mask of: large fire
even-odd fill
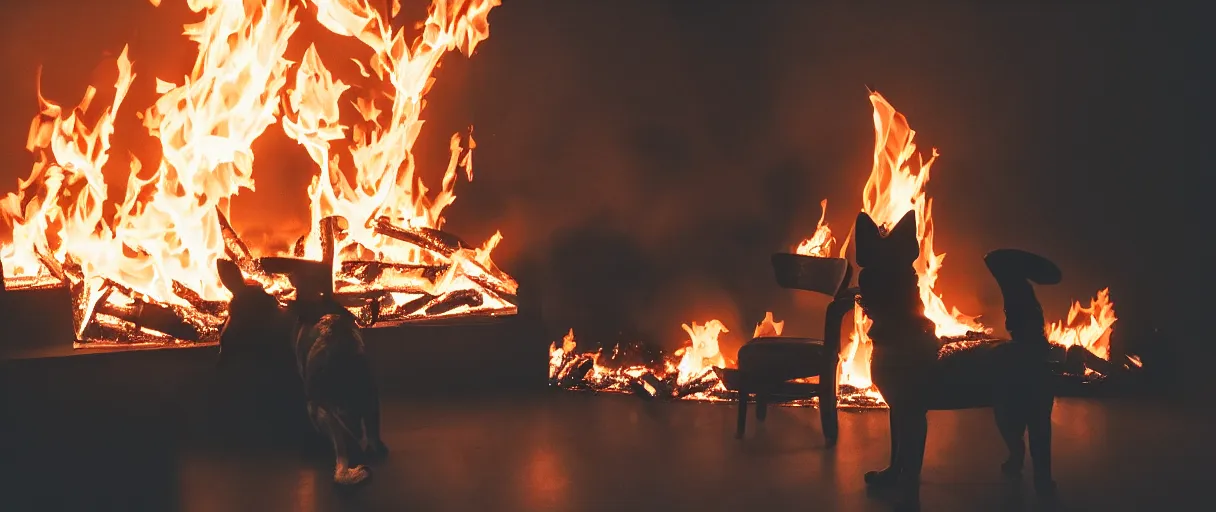
[[[938,155],[936,148],[927,162],[916,152],[915,135],[904,116],[898,112],[876,91],[870,95],[876,136],[872,170],[862,196],[863,208],[881,227],[890,228],[909,210],[916,210],[921,253],[914,264],[926,316],[935,323],[937,336],[945,338],[982,337],[992,333],[992,329],[984,326],[975,317],[964,315],[956,308],[947,308],[941,295],[933,289],[946,255],[935,253],[932,202],[926,193],[931,167]],[[1103,359],[1109,360],[1109,339],[1116,317],[1107,290],[1103,290],[1087,309],[1074,302],[1066,321],[1045,326],[1049,341],[1065,347],[1076,345],[1087,349]],[[838,382],[843,391],[863,393],[881,399],[870,379],[869,359],[871,348],[867,333],[871,322],[860,308],[855,308],[853,329],[846,345],[842,347],[840,375]],[[804,246],[813,245],[817,240],[833,240],[831,231],[821,218],[815,233],[795,249],[800,254],[827,256],[826,252],[801,252]],[[840,257],[845,257],[848,244],[848,238],[840,251]],[[914,155],[919,164],[912,164]]]
[[[876,136],[872,170],[862,195],[862,209],[888,229],[909,210],[916,210],[921,253],[913,266],[919,277],[919,292],[926,316],[934,322],[939,338],[989,340],[993,331],[974,318],[948,306],[934,286],[946,255],[935,252],[932,202],[925,193],[932,165],[938,155],[935,149],[927,162],[920,158],[913,140],[915,134],[904,117],[876,92],[870,94]],[[601,391],[639,391],[638,381],[648,397],[663,393],[686,399],[722,399],[728,396],[714,369],[726,367],[717,351],[717,330],[709,330],[709,324],[699,331],[694,328],[684,327],[690,338],[685,347],[656,364],[627,366],[601,365],[599,353],[579,356],[572,353],[576,346],[572,330],[560,346],[556,342],[550,346],[550,376],[553,384],[565,387],[582,386]],[[1108,290],[1101,290],[1088,308],[1074,302],[1065,321],[1044,326],[1049,340],[1060,348],[1078,347],[1107,362],[1110,358],[1109,339],[1116,318]],[[882,397],[870,379],[871,341],[867,334],[871,322],[860,308],[855,308],[850,340],[841,347],[841,361],[837,381],[840,407],[864,407],[884,405]],[[822,212],[814,233],[793,248],[794,253],[807,256],[830,257],[836,240],[826,220],[827,199],[820,202]],[[757,326],[752,337],[781,336],[784,323],[775,321],[770,311]],[[667,389],[645,383],[647,379],[668,383]],[[846,238],[838,254],[845,258],[850,238]],[[1140,360],[1129,355],[1127,366],[1140,367]],[[1085,368],[1086,375],[1093,375],[1096,370]],[[714,334],[707,338],[697,333]]]
[[[314,45],[295,63],[287,57],[288,42],[301,22],[298,8],[286,0],[189,0],[188,6],[203,19],[185,26],[184,34],[199,47],[194,66],[180,84],[156,79],[157,101],[140,116],[149,134],[161,141],[162,157],[150,163],[126,157],[130,170],[123,201],[110,201],[102,171],[109,161],[114,122],[135,76],[125,48],[117,60],[118,76],[112,100],[92,125],[82,119],[98,95],[90,86],[77,106],[68,110],[39,95],[41,110],[32,122],[27,147],[37,158],[29,177],[0,201],[0,223],[10,235],[0,249],[7,289],[68,285],[73,293],[78,341],[161,343],[211,341],[226,314],[227,293],[214,270],[218,258],[233,258],[251,278],[282,284],[261,272],[257,260],[231,227],[230,202],[243,189],[254,190],[254,141],[280,119],[285,133],[304,147],[320,169],[307,193],[313,228],[296,245],[296,255],[313,259],[332,258],[338,297],[368,321],[421,319],[454,314],[514,312],[516,283],[491,262],[490,252],[502,237],[498,233],[478,248],[443,232],[442,210],[454,201],[453,189],[459,170],[472,180],[472,137],[452,136],[452,154],[439,193],[433,197],[414,173],[413,145],[422,127],[424,99],[441,56],[455,49],[468,55],[489,36],[488,13],[500,0],[435,0],[414,43],[389,25],[399,6],[396,1],[384,14],[364,0],[314,1],[317,22],[335,34],[357,38],[371,50],[371,57],[356,62],[366,79],[374,75],[383,88],[373,88],[354,100],[360,119],[343,124],[338,107],[349,87],[332,76]],[[330,149],[336,139],[350,143],[345,153]],[[375,98],[386,98],[390,105],[382,111]],[[353,171],[353,184],[343,173]]]

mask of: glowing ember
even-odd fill
[[[836,241],[829,226],[825,222],[827,206],[827,200],[825,199],[820,202],[821,208],[821,216],[815,231],[811,237],[804,240],[794,249],[795,253],[800,255],[820,257],[831,257],[832,248]]]
[[[652,397],[664,397],[691,400],[726,400],[729,396],[715,369],[734,365],[721,354],[718,347],[719,335],[730,331],[719,320],[711,320],[703,324],[683,324],[682,328],[688,336],[683,347],[668,355],[661,354],[653,361],[638,360],[640,345],[615,345],[610,357],[604,359],[602,351],[575,353],[577,346],[572,328],[559,342],[552,342],[549,349],[549,373],[551,385],[572,389],[586,389],[603,392],[630,392]]]

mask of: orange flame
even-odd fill
[[[134,77],[125,49],[118,59],[119,75],[113,104],[92,128],[78,121],[76,111],[64,118],[60,107],[40,97],[42,112],[33,122],[28,147],[40,157],[29,178],[19,183],[19,193],[7,195],[2,205],[4,224],[13,230],[13,242],[4,248],[6,278],[35,278],[48,270],[37,255],[63,262],[78,262],[90,287],[103,277],[165,304],[191,306],[175,289],[176,284],[207,300],[224,300],[229,296],[214,272],[216,260],[225,254],[217,212],[228,213],[230,199],[243,188],[253,190],[251,144],[276,118],[279,92],[285,84],[289,62],[283,57],[288,41],[298,24],[286,0],[271,0],[250,6],[239,0],[193,0],[188,3],[192,11],[206,13],[202,21],[184,26],[184,34],[199,45],[195,66],[180,86],[157,79],[158,101],[142,116],[149,133],[160,140],[163,155],[148,178],[139,177],[140,163],[132,156],[126,196],[112,218],[103,218],[103,206],[108,199],[101,170],[107,159],[114,117]],[[96,91],[90,87],[78,109],[83,114]],[[65,206],[59,204],[75,193],[77,200]]]
[[[381,110],[373,96],[356,98],[355,105],[362,119],[351,128],[353,142],[347,156],[354,169],[354,183],[350,183],[339,167],[341,155],[331,153],[330,141],[344,138],[348,128],[339,121],[339,100],[350,87],[332,77],[313,46],[308,49],[297,73],[297,81],[288,101],[293,118],[282,123],[286,134],[304,146],[321,171],[309,187],[313,228],[305,240],[305,257],[316,259],[321,256],[320,234],[316,227],[321,219],[335,214],[349,220],[349,228],[336,250],[349,255],[370,254],[378,261],[412,264],[450,263],[443,275],[431,282],[417,282],[432,296],[469,284],[470,275],[489,274],[512,294],[518,285],[494,265],[489,255],[503,237],[497,232],[480,247],[461,247],[453,256],[439,256],[375,232],[377,218],[386,217],[396,225],[440,229],[443,225],[442,211],[456,199],[454,189],[459,169],[472,181],[472,151],[475,145],[471,135],[454,134],[451,139],[450,156],[440,191],[432,197],[415,172],[412,149],[423,124],[424,98],[435,78],[431,77],[443,54],[457,49],[470,56],[478,43],[489,37],[488,13],[500,0],[437,0],[432,3],[421,35],[411,44],[406,44],[403,30],[392,32],[389,21],[364,0],[317,0],[317,21],[336,34],[358,38],[374,52],[367,63],[356,61],[368,78],[367,70],[389,85],[387,110]],[[510,307],[509,303],[491,295],[482,297],[490,307]],[[394,293],[394,300],[404,302],[414,297]]]
[[[795,248],[794,252],[800,255],[820,257],[826,258],[831,256],[832,248],[836,241],[830,228],[825,222],[827,203],[827,199],[821,200],[821,215],[814,233],[811,237],[804,240]]]
[[[503,237],[497,232],[482,245],[428,250],[376,234],[373,221],[383,218],[397,226],[442,228],[442,210],[453,202],[458,169],[471,181],[473,136],[454,135],[441,191],[432,197],[414,174],[412,147],[422,127],[421,110],[441,55],[457,49],[469,56],[489,34],[488,13],[500,0],[434,0],[420,36],[411,45],[365,0],[317,0],[317,21],[336,34],[358,38],[373,51],[370,60],[357,62],[364,77],[376,76],[389,89],[375,98],[387,98],[391,104],[383,112],[371,95],[354,99],[361,121],[343,125],[338,102],[350,88],[327,69],[315,47],[309,46],[295,71],[293,87],[287,88],[292,63],[283,58],[289,41],[299,24],[288,0],[188,0],[191,10],[206,14],[201,22],[185,25],[184,34],[199,45],[193,71],[179,85],[156,79],[157,102],[141,117],[149,133],[160,140],[163,157],[143,177],[133,156],[125,197],[111,218],[104,217],[108,193],[101,171],[108,160],[115,115],[135,76],[125,48],[118,60],[119,76],[112,104],[91,127],[80,121],[98,91],[90,87],[79,105],[68,112],[40,96],[41,112],[32,124],[27,147],[39,157],[29,178],[18,183],[18,192],[0,199],[0,225],[12,233],[12,241],[0,247],[5,282],[15,287],[54,286],[64,281],[63,264],[78,265],[87,290],[99,291],[107,280],[162,304],[190,309],[198,300],[225,301],[229,296],[214,271],[216,260],[226,255],[219,218],[230,214],[230,200],[242,189],[254,190],[252,143],[285,112],[283,130],[302,145],[321,169],[309,189],[312,230],[304,239],[304,257],[320,258],[319,220],[334,214],[346,218],[349,229],[338,239],[338,254],[362,256],[388,263],[429,264],[444,271],[425,280],[410,275],[410,290],[439,297],[457,290],[482,290],[480,300],[446,311],[454,314],[471,307],[492,311],[512,309],[517,283],[495,266],[489,255]],[[352,137],[346,157],[331,152],[330,142]],[[355,169],[353,182],[348,181],[339,167],[343,157]],[[390,297],[400,303],[417,298],[393,291]],[[85,309],[104,294],[86,294]]]
[[[1053,323],[1047,327],[1048,341],[1066,347],[1077,345],[1082,346],[1103,359],[1110,360],[1110,338],[1113,325],[1117,319],[1114,310],[1114,304],[1109,298],[1109,287],[1098,292],[1096,297],[1090,300],[1089,308],[1081,306],[1080,302],[1073,302],[1066,321]],[[1140,367],[1137,359],[1131,361]]]
[[[766,313],[765,317],[756,327],[753,334],[753,338],[768,337],[777,337],[781,336],[785,321],[776,322],[771,311]]]
[[[691,381],[703,375],[714,367],[726,367],[726,361],[719,349],[718,336],[729,331],[721,321],[713,319],[702,325],[695,323],[681,325],[682,329],[688,334],[691,346],[685,348],[680,361],[677,366],[679,373],[677,379],[677,384],[683,384]]]

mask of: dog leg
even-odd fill
[[[335,456],[334,483],[341,485],[355,485],[370,477],[370,472],[363,465],[351,467],[345,429],[337,417],[323,408],[309,405],[313,415],[314,421],[323,433],[331,441]]]
[[[370,390],[370,395],[368,400],[367,409],[363,416],[363,425],[367,443],[367,451],[374,460],[382,459],[387,456],[389,449],[383,441],[381,437],[381,414],[379,394],[377,387],[373,385]]]
[[[920,473],[922,469],[927,433],[927,411],[919,408],[902,413],[900,418],[902,434],[900,440],[901,453],[900,457],[901,469],[899,476],[900,488],[900,497],[896,510],[911,511],[919,510]]]
[[[1056,485],[1052,477],[1051,460],[1052,428],[1051,421],[1052,410],[1054,406],[1054,397],[1050,397],[1033,406],[1028,423],[1029,442],[1034,472],[1034,486],[1037,494],[1041,496],[1052,496],[1056,490]]]
[[[998,404],[994,407],[995,419],[998,429],[1009,451],[1008,459],[1001,465],[1002,472],[1009,476],[1017,476],[1021,473],[1025,457],[1025,447],[1024,438],[1027,425],[1026,418],[1026,406],[1007,401],[1002,404]]]
[[[880,470],[867,472],[864,477],[866,484],[878,487],[886,487],[897,483],[900,472],[900,444],[901,430],[896,409],[892,408],[888,412],[889,416],[890,462],[887,468]]]

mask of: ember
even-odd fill
[[[412,44],[388,23],[400,6],[384,14],[365,1],[314,1],[317,22],[337,35],[357,38],[373,52],[366,62],[356,61],[365,79],[375,78],[384,87],[367,90],[354,100],[361,119],[343,125],[338,107],[349,87],[327,70],[315,45],[308,47],[298,65],[287,58],[288,43],[301,22],[289,0],[188,2],[204,19],[185,27],[185,34],[199,46],[195,66],[179,85],[156,79],[157,102],[139,116],[150,134],[160,140],[163,157],[149,166],[130,156],[126,197],[112,202],[101,170],[109,161],[115,118],[136,75],[125,48],[117,59],[118,75],[111,104],[90,126],[81,119],[97,97],[98,89],[88,88],[78,106],[68,110],[40,96],[41,112],[34,118],[26,146],[38,158],[28,178],[0,201],[0,220],[12,239],[0,247],[5,289],[12,290],[67,286],[72,292],[77,341],[134,344],[212,343],[225,319],[228,294],[217,279],[215,262],[224,257],[235,260],[245,274],[284,296],[293,292],[285,281],[272,283],[229,221],[231,200],[243,189],[254,190],[254,142],[275,122],[307,151],[320,170],[308,190],[312,229],[295,243],[295,255],[332,263],[336,294],[365,324],[387,324],[449,316],[514,314],[516,281],[496,267],[489,255],[502,237],[498,233],[477,247],[443,231],[442,211],[456,199],[453,190],[459,171],[472,180],[472,134],[452,136],[450,158],[439,193],[432,197],[414,172],[413,144],[421,129],[424,98],[442,55],[457,49],[468,56],[489,36],[488,13],[500,0],[434,0],[417,39]],[[336,139],[350,142],[345,156],[329,146]],[[353,169],[354,183],[347,180],[344,169]],[[386,98],[391,105],[384,109],[375,102]],[[279,233],[287,241],[300,234]]]
[[[949,308],[934,287],[946,254],[935,253],[932,202],[926,193],[930,169],[938,154],[934,149],[929,161],[921,161],[913,141],[915,134],[902,114],[898,113],[878,92],[871,92],[870,98],[874,111],[875,135],[874,164],[862,195],[863,209],[887,229],[909,210],[917,211],[917,231],[921,252],[914,266],[919,278],[919,289],[926,316],[933,321],[946,350],[967,344],[993,341],[993,330],[955,308]],[[1108,290],[1101,290],[1087,309],[1074,302],[1066,321],[1044,326],[1048,338],[1056,347],[1057,373],[1089,379],[1101,379],[1116,371],[1140,368],[1140,358],[1129,355],[1127,363],[1120,365],[1110,361],[1110,335],[1116,318]],[[602,391],[630,391],[625,383],[653,373],[661,377],[677,373],[676,384],[687,383],[692,373],[683,366],[712,365],[722,374],[715,333],[712,345],[698,343],[698,335],[684,326],[693,341],[678,365],[669,358],[663,368],[634,367],[614,370],[603,369],[598,363],[599,354],[575,356],[572,331],[561,348],[551,346],[551,374],[578,357],[591,357],[593,371],[588,373],[588,380],[556,380],[552,384],[570,388],[584,388]],[[871,341],[867,334],[871,321],[860,308],[854,308],[853,328],[848,343],[842,345],[837,383],[839,407],[884,407],[885,402],[870,378]],[[792,249],[795,254],[829,258],[836,240],[826,220],[827,199],[821,202],[822,213],[814,233]],[[756,336],[780,336],[783,326],[768,313],[756,328]],[[719,400],[730,396],[719,382],[707,391],[679,396],[683,398]],[[840,257],[845,258],[852,233],[839,250]],[[689,361],[689,352],[701,355]],[[795,406],[809,402],[794,400]],[[912,161],[914,155],[919,163],[914,167]]]

